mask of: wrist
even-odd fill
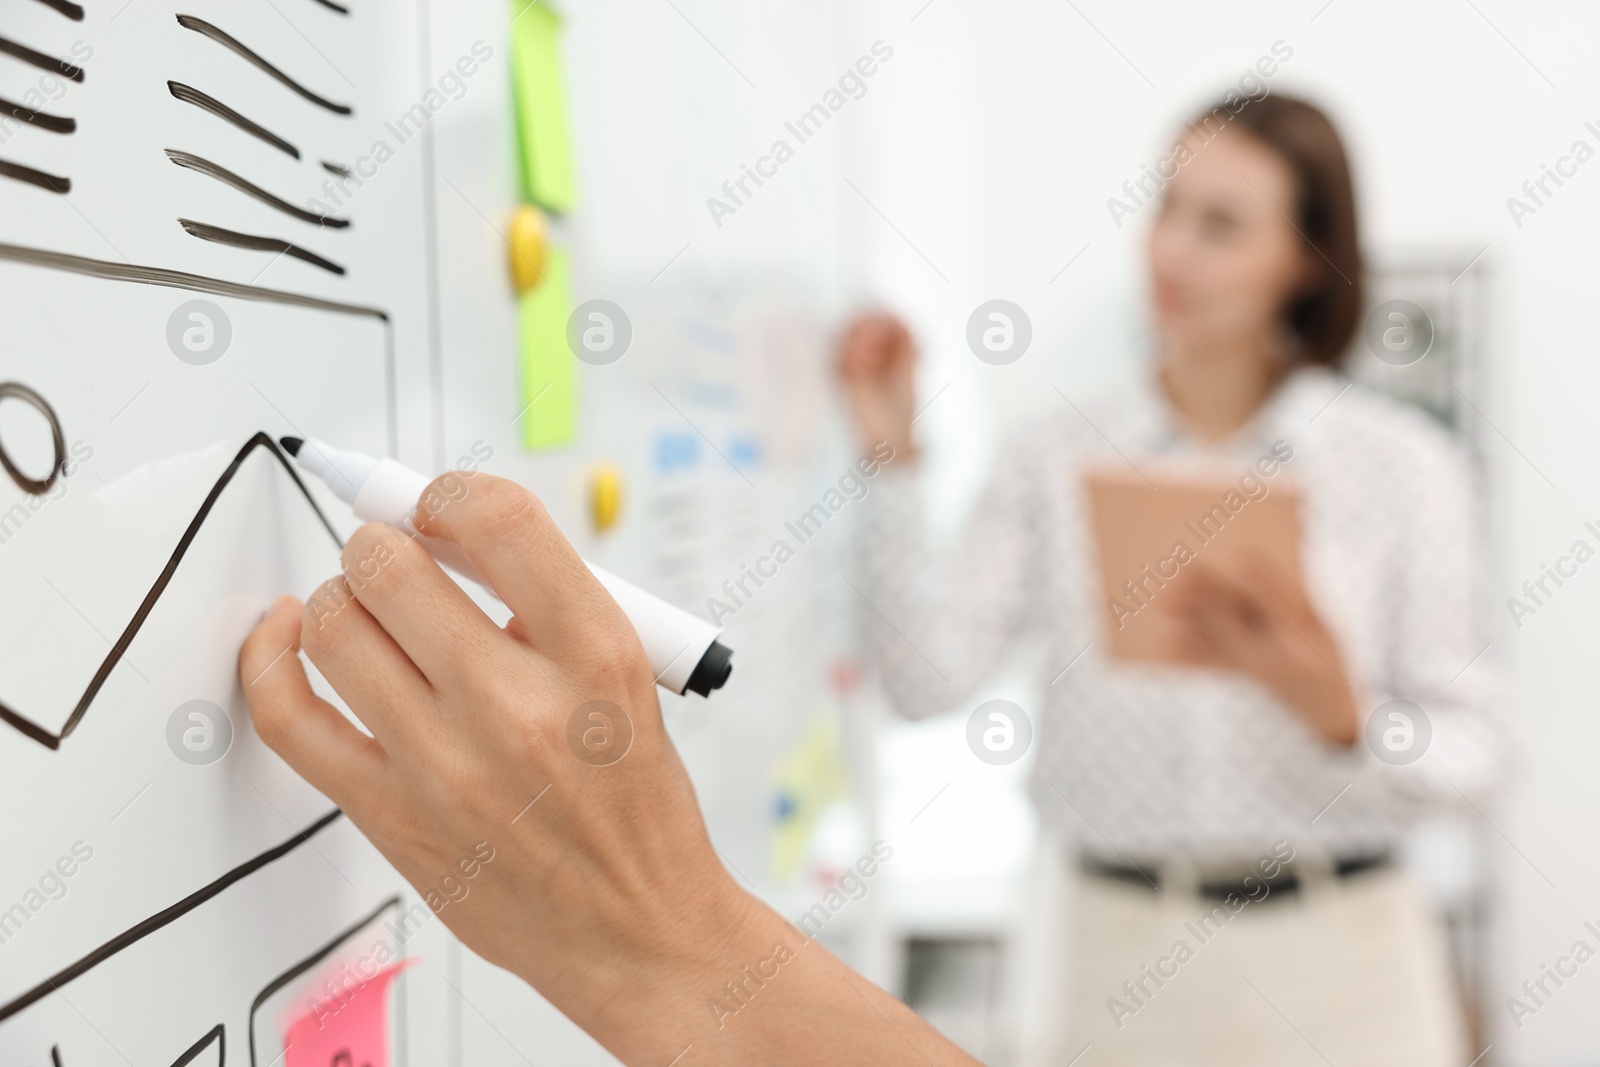
[[[755,1062],[771,1067],[806,1067],[814,1063],[901,1063],[906,1045],[925,1063],[976,1065],[925,1026],[909,1009],[850,970],[818,944],[728,878],[719,865],[717,886],[683,886],[675,895],[676,907],[654,908],[655,922],[630,923],[630,932],[646,931],[637,941],[647,948],[620,958],[591,950],[569,972],[582,968],[605,970],[605,983],[582,983],[591,991],[581,1013],[545,989],[547,998],[627,1065],[656,1067],[681,1061],[709,1067],[738,1067]],[[552,984],[558,993],[569,983],[564,979]]]
[[[736,1010],[740,1005],[726,994],[725,983],[744,981],[746,971],[769,959],[778,940],[784,940],[791,951],[800,947],[789,926],[718,868],[660,901],[657,908],[631,916],[621,952],[595,953],[571,966],[589,971],[583,1005],[557,1005],[591,1034],[608,1034],[605,1044],[624,1063],[669,1063],[688,1046],[702,1047],[722,1028],[710,1002],[720,1000]],[[554,991],[545,991],[556,1002]]]

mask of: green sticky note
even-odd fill
[[[565,97],[560,60],[560,18],[546,3],[512,0],[513,20],[511,30],[512,65],[519,147],[519,160],[524,198],[550,211],[564,214],[574,207],[575,191]]]
[[[576,361],[567,344],[567,320],[570,315],[568,265],[565,251],[550,249],[542,282],[519,298],[519,335],[521,376],[522,440],[525,448],[533,451],[570,444],[576,429],[577,382]]]

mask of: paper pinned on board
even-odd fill
[[[544,272],[544,283],[519,297],[519,337],[521,376],[521,435],[524,448],[535,451],[572,443],[576,429],[577,382],[576,361],[567,342],[567,321],[570,313],[568,257],[564,251],[551,248]]]
[[[373,977],[358,981],[352,977],[337,990],[315,991],[306,1011],[288,1025],[285,1034],[284,1067],[389,1067],[389,988],[394,977],[417,960],[408,958],[380,970]]]
[[[523,198],[559,215],[572,210],[576,197],[560,50],[561,19],[543,0],[512,0],[512,72],[516,113]]]

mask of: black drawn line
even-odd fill
[[[53,115],[0,98],[0,115],[6,115],[20,122],[40,128],[54,133],[69,134],[76,130],[76,122],[73,118]]]
[[[74,255],[0,243],[0,260],[7,260],[99,278],[171,287],[206,293],[369,317],[388,323],[389,313],[377,308],[351,304],[278,290],[245,285],[214,278],[166,269],[93,259]]]
[[[256,1067],[256,1054],[254,1037],[256,1017],[263,1004],[275,993],[333,953],[344,943],[372,922],[386,910],[399,907],[402,899],[396,894],[384,901],[365,915],[341,931],[317,950],[271,980],[256,996],[251,1004],[248,1034],[251,1067]]]
[[[189,103],[223,119],[250,134],[297,159],[301,157],[297,147],[231,108],[205,93],[181,82],[169,80],[167,84],[171,95],[178,100]]]
[[[68,0],[39,0],[43,3],[65,16],[75,21],[83,21],[85,14],[84,9],[79,5]]]
[[[56,176],[28,167],[3,161],[0,161],[0,176],[35,185],[55,193],[65,194],[71,191],[71,180],[66,177]]]
[[[338,275],[345,275],[345,268],[306,249],[281,239],[250,235],[187,219],[179,218],[179,224],[191,235],[204,240],[246,249],[274,252],[301,260]]]
[[[346,228],[350,225],[349,220],[318,215],[300,208],[262,189],[236,174],[210,161],[191,153],[174,149],[165,149],[166,154],[175,165],[199,172],[222,182],[294,218],[320,226],[339,229]]]
[[[226,1063],[226,1042],[224,1025],[219,1023],[198,1040],[173,1063],[170,1067],[186,1067],[200,1055],[214,1040],[218,1047],[218,1063],[220,1067]]]
[[[312,497],[288,458],[268,433],[258,431],[240,450],[213,486],[182,536],[167,563],[91,680],[61,730],[53,733],[0,702],[0,720],[54,751],[75,730],[169,584],[207,517],[246,459],[259,448],[266,448],[289,476],[336,545],[342,548],[342,543],[329,520]]]
[[[320,164],[326,171],[340,177],[347,177],[351,174],[349,168],[340,164],[324,160]]]
[[[53,1067],[63,1067],[58,1045],[52,1045],[51,1055]]]
[[[180,25],[203,35],[231,50],[307,100],[340,115],[351,115],[353,111],[352,107],[333,102],[309,90],[233,37],[207,21],[188,15],[180,14],[175,17]]]
[[[233,885],[302,845],[342,816],[342,811],[334,809],[286,841],[235,867],[205,886],[114,937],[75,962],[0,1007],[0,1021],[8,1019],[76,979],[145,937],[159,930],[217,896]]]
[[[8,55],[21,61],[51,72],[57,73],[75,82],[83,82],[84,74],[82,69],[66,60],[50,56],[4,37],[0,35],[0,54]]]
[[[323,6],[340,14],[345,15],[349,15],[349,8],[342,5],[331,0],[314,0]]]
[[[374,318],[384,324],[385,368],[385,399],[388,416],[387,443],[390,455],[398,451],[398,400],[394,361],[394,333],[388,313],[378,308],[351,304],[161,268],[107,261],[22,246],[0,243],[0,261],[10,260],[34,266],[109,280],[147,284]]]

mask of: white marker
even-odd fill
[[[283,437],[280,443],[302,469],[319,477],[338,498],[351,506],[358,519],[391,523],[409,532],[439,563],[493,592],[487,581],[474,568],[456,543],[418,534],[412,522],[421,497],[431,479],[395,461],[331,447],[320,440]],[[724,685],[730,675],[732,650],[717,641],[718,628],[699,617],[673,606],[585,561],[586,565],[617,602],[638,633],[658,684],[676,693],[692,692],[705,696]]]

